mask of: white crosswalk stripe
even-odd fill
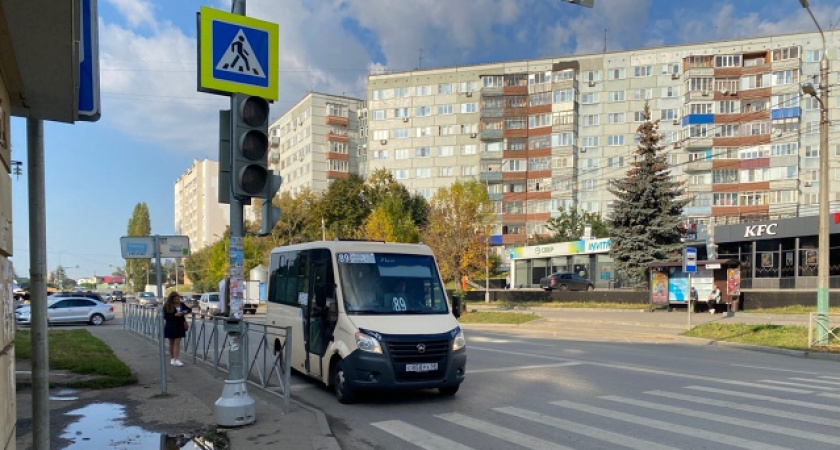
[[[499,426],[488,422],[476,419],[457,413],[436,414],[436,417],[449,421],[456,424],[506,441],[515,444],[534,450],[571,450],[571,448],[560,445],[544,440],[504,427]]]
[[[550,404],[565,408],[626,422],[700,439],[708,440],[716,443],[736,447],[757,450],[786,449],[766,443],[749,440],[717,432],[711,434],[707,431],[698,429],[683,427],[678,427],[660,420],[650,419],[636,415],[619,412],[613,410],[591,406],[569,401],[555,401]]]
[[[830,376],[820,376],[817,378],[832,380],[840,380],[840,377]]]
[[[423,429],[398,420],[392,420],[372,423],[372,425],[386,432],[413,444],[423,449],[430,450],[473,450],[472,448],[440,436]]]
[[[840,380],[834,381],[823,380],[817,379],[813,379],[796,377],[792,377],[789,379],[800,381],[804,381],[808,383],[826,384],[840,386]]]
[[[827,411],[840,412],[840,407],[826,405],[805,401],[785,399],[769,396],[729,390],[720,389],[711,387],[693,386],[686,386],[687,389],[716,393],[729,396],[772,402],[813,409],[818,409]],[[826,396],[830,394],[823,393],[818,395]]]
[[[503,407],[501,408],[494,408],[494,410],[570,432],[581,434],[591,438],[634,449],[641,450],[675,450],[675,448],[617,433],[546,415],[514,407]]]
[[[812,384],[798,383],[791,382],[787,381],[773,380],[759,380],[759,382],[789,386],[804,387],[808,389],[820,391],[840,391],[840,388],[829,387],[823,386],[817,386]]]
[[[747,405],[740,403],[725,401],[690,395],[661,391],[647,391],[645,394],[689,402],[753,413],[811,423],[840,427],[840,419],[835,419],[812,415],[796,413],[764,407]]]
[[[785,387],[770,385],[764,385],[754,382],[747,382],[743,381],[719,379],[714,381],[717,384],[727,384],[741,386],[758,389],[776,390],[777,391],[792,393],[809,394],[813,393],[813,391],[809,390]]]
[[[741,426],[747,428],[780,434],[787,436],[793,435],[799,438],[820,442],[833,444],[838,442],[838,437],[835,435],[829,435],[813,432],[808,432],[787,427],[782,428],[776,425],[769,425],[761,422],[743,419],[736,417],[719,414],[711,415],[705,412],[684,408],[665,405],[617,396],[603,396],[599,398],[629,405],[641,407],[700,419],[732,425]]]

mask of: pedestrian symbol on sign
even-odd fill
[[[255,56],[251,46],[247,38],[241,29],[239,29],[227,50],[217,64],[215,68],[217,70],[235,73],[241,73],[263,78],[265,78],[265,74],[258,60]]]

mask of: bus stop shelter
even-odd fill
[[[700,304],[705,304],[712,290],[712,285],[716,284],[721,292],[721,302],[717,308],[724,308],[727,313],[737,311],[739,307],[740,291],[740,264],[738,260],[732,259],[713,259],[697,261],[697,270],[693,273],[684,273],[681,261],[657,261],[649,264],[650,282],[650,298],[652,306],[666,307],[670,310],[675,306],[688,306],[690,302],[690,291],[692,287],[697,291],[697,298]]]

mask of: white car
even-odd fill
[[[219,292],[208,292],[202,294],[199,300],[199,309],[201,314],[210,315],[219,315],[222,311],[221,298]]]
[[[113,306],[99,301],[84,297],[65,297],[51,298],[47,300],[47,315],[48,323],[52,324],[78,322],[84,322],[94,325],[101,325],[106,321],[113,320],[115,316]],[[31,324],[31,305],[25,305],[15,310],[15,319],[18,324],[27,325]]]
[[[142,306],[150,305],[151,306],[155,306],[159,303],[156,297],[152,292],[140,292],[137,297],[138,304]]]

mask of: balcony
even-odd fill
[[[688,148],[703,149],[707,149],[712,148],[713,138],[709,137],[692,137],[686,139],[682,147]]]
[[[703,160],[691,161],[684,166],[684,172],[691,172],[710,171],[712,168],[712,164],[711,160]]]
[[[684,76],[686,79],[694,77],[713,77],[715,73],[715,69],[712,67],[688,67],[684,72]]]
[[[483,141],[497,141],[503,139],[503,130],[497,129],[488,129],[480,131],[480,139]]]
[[[340,116],[326,115],[326,124],[329,125],[348,126],[349,122],[349,118]]]
[[[502,118],[504,115],[504,108],[480,108],[480,118]]]
[[[326,133],[326,138],[328,142],[341,142],[345,143],[349,141],[349,136],[345,133],[340,133],[342,134],[331,132]]]

